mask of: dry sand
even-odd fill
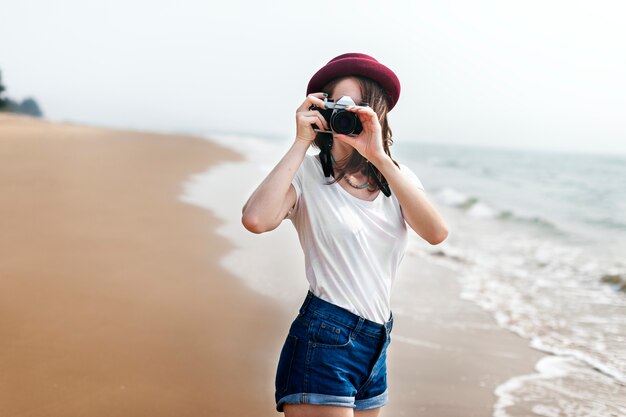
[[[237,154],[197,138],[59,124],[24,117],[0,115],[0,350],[0,417],[36,416],[216,416],[273,415],[273,358],[258,360],[274,350],[284,330],[269,319],[280,314],[271,302],[252,292],[218,266],[218,260],[231,246],[212,232],[217,223],[211,212],[177,201],[183,179],[220,161],[237,160]]]
[[[255,292],[221,268],[219,259],[234,248],[214,231],[219,223],[210,211],[178,201],[182,181],[216,163],[241,160],[240,156],[215,144],[193,137],[88,127],[0,114],[0,315],[0,417],[53,416],[275,416],[273,389],[275,366],[289,324],[306,293],[281,303]],[[403,265],[404,274],[419,274],[420,280],[398,280],[395,294],[412,294],[424,313],[419,319],[397,314],[388,359],[390,402],[380,416],[490,417],[495,399],[493,389],[513,375],[529,373],[541,353],[530,350],[524,340],[497,327],[492,318],[470,302],[459,299],[459,288],[453,275],[422,260],[408,257]],[[263,242],[259,236],[250,234],[250,242]]]

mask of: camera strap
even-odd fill
[[[325,177],[329,177],[334,176],[333,164],[331,152],[333,141],[333,135],[329,133],[322,143],[319,155]],[[390,197],[391,191],[386,181],[382,182],[379,178],[379,171],[373,166],[369,160],[367,162],[369,171],[369,175],[375,182],[381,191],[386,197]],[[381,176],[384,181],[384,176]]]
[[[334,175],[332,164],[331,150],[333,143],[333,139],[332,134],[327,134],[322,144],[319,155],[320,161],[322,165],[323,171],[325,177],[330,177]]]
[[[378,177],[379,171],[372,165],[368,159],[367,163],[369,168],[369,177],[373,179],[375,179],[374,180],[381,191],[386,197],[390,197],[391,193],[391,191],[386,181],[383,183]],[[383,177],[381,173],[381,177],[384,179],[384,175]]]

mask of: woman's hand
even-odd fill
[[[308,110],[313,105],[324,108],[325,104],[323,100],[325,93],[310,93],[296,111],[296,117],[297,129],[296,140],[300,140],[310,144],[315,138],[317,134],[311,125],[315,124],[320,128],[326,130],[330,130],[326,121],[320,112],[316,110]]]
[[[375,164],[378,161],[387,156],[383,146],[382,129],[377,115],[371,107],[367,106],[349,106],[346,110],[356,113],[360,120],[363,127],[362,132],[357,136],[350,136],[342,134],[333,134],[335,138],[353,147],[365,158]]]

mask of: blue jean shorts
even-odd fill
[[[282,413],[284,404],[318,404],[350,407],[356,410],[366,410],[380,407],[388,403],[386,361],[386,351],[391,340],[390,335],[393,323],[393,313],[384,325],[361,317],[343,308],[317,297],[309,290],[297,316],[291,325],[280,354],[275,381],[276,410]]]

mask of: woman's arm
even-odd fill
[[[316,133],[312,127],[313,123],[328,130],[328,124],[320,112],[316,110],[308,110],[313,105],[324,107],[324,101],[320,98],[326,95],[322,93],[313,93],[308,95],[304,101],[296,111],[296,117],[297,133],[295,141],[285,155],[252,194],[242,209],[242,222],[245,228],[254,233],[261,233],[273,230],[279,225],[296,202],[296,192],[291,183],[306,154],[308,148],[315,139]]]
[[[279,162],[252,194],[247,201],[242,210],[242,222],[245,228],[254,233],[261,233],[273,230],[280,224],[296,201],[296,193],[291,183],[304,158],[310,142],[297,139]]]
[[[381,125],[374,110],[368,106],[351,106],[346,110],[356,112],[363,125],[363,131],[355,137],[339,134],[334,135],[335,138],[353,147],[374,165],[383,174],[391,189],[395,194],[400,204],[404,218],[412,229],[424,239],[433,245],[439,244],[447,238],[448,229],[444,221],[428,199],[424,191],[415,186],[412,182],[401,173],[399,169],[385,152],[382,143]]]
[[[393,162],[390,157],[385,154],[380,160],[370,160],[384,176],[400,204],[404,218],[411,228],[424,239],[433,245],[443,242],[447,237],[448,233],[448,229],[443,219],[430,202],[423,190],[415,186],[407,177],[402,174],[400,170]]]

